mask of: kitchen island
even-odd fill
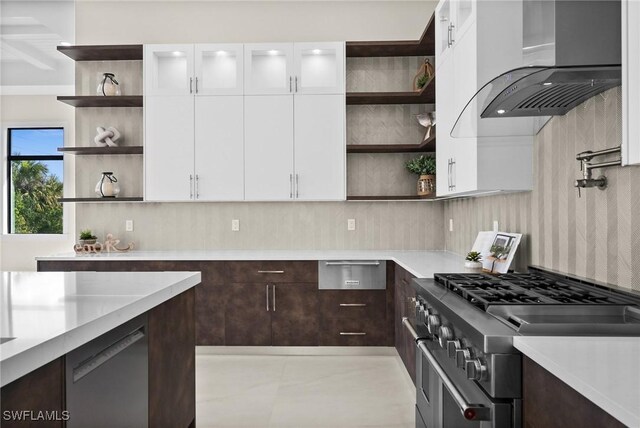
[[[144,327],[127,336],[129,342],[144,342],[146,372],[139,375],[148,377],[148,386],[144,384],[148,397],[148,425],[187,426],[195,422],[195,344],[194,287],[202,281],[200,272],[75,272],[57,273],[5,272],[0,275],[2,281],[0,291],[1,336],[0,355],[0,379],[3,426],[30,426],[16,421],[7,411],[35,411],[23,416],[27,419],[42,416],[39,412],[49,412],[54,419],[46,422],[41,426],[73,426],[74,413],[64,413],[71,404],[69,400],[72,386],[80,377],[86,377],[85,384],[92,379],[88,374],[98,373],[102,367],[113,367],[118,354],[128,347],[128,342],[107,343],[122,345],[115,348],[108,346],[94,354],[96,363],[71,380],[71,372],[76,368],[68,366],[68,356],[96,342],[127,323],[144,320]]]

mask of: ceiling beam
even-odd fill
[[[25,43],[13,40],[2,40],[0,46],[3,52],[5,52],[22,60],[42,70],[52,71],[56,69],[56,64],[54,60],[46,57],[46,54],[32,47]]]

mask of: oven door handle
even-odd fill
[[[475,421],[486,421],[491,420],[491,409],[482,405],[468,403],[457,388],[432,353],[427,347],[424,341],[420,340],[417,345],[419,349],[427,359],[453,398],[465,419]]]
[[[418,342],[419,336],[410,321],[407,317],[403,317],[402,319],[402,323],[404,326],[409,332],[414,340],[414,341]]]

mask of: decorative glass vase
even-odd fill
[[[102,172],[102,176],[96,185],[95,190],[96,194],[101,197],[108,198],[115,198],[120,192],[120,188],[116,178],[113,174],[113,172]]]
[[[417,182],[417,194],[420,196],[428,196],[432,195],[435,191],[435,175],[420,175],[420,176]]]
[[[120,87],[118,82],[115,78],[115,74],[111,73],[103,73],[101,80],[97,88],[97,94],[103,96],[117,96],[121,95]]]

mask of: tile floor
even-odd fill
[[[353,428],[358,427],[415,428],[414,415],[415,390],[397,354],[372,356],[350,355],[215,355],[199,352],[196,356],[196,420],[198,428],[265,427],[289,428]]]

